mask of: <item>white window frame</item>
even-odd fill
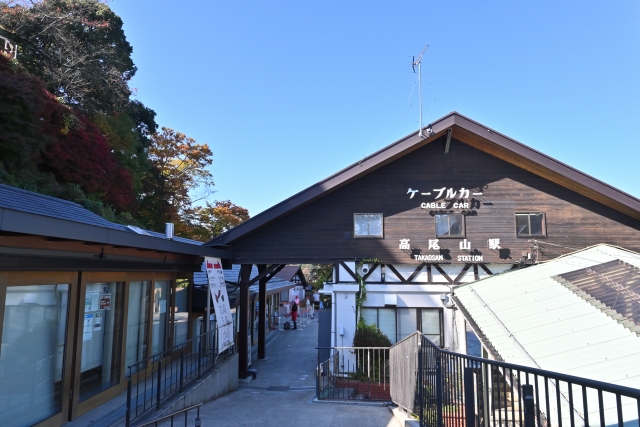
[[[376,238],[380,239],[384,238],[384,217],[383,213],[353,213],[353,234],[354,238]],[[381,217],[381,235],[369,235],[371,234],[364,235],[360,235],[356,233],[356,216],[366,215],[368,217],[367,220],[368,228],[367,232],[369,233],[370,225],[370,216],[377,215]]]

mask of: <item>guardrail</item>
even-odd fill
[[[505,427],[509,426],[540,427],[615,426],[622,427],[637,426],[640,418],[640,390],[534,368],[461,354],[441,349],[425,336],[420,334],[419,339],[404,340],[391,349],[392,364],[398,363],[405,366],[392,366],[391,385],[394,402],[417,415],[421,426],[440,427]],[[415,387],[403,383],[403,378],[414,369],[416,377]],[[397,387],[407,387],[405,394],[397,392]],[[413,344],[417,347],[413,353],[409,349]],[[415,354],[416,360],[411,360],[411,354]]]
[[[194,427],[201,427],[200,412],[200,406],[202,406],[202,402],[177,411],[162,417],[143,423],[137,425],[134,427],[145,427],[153,425],[154,427],[158,427],[161,422],[166,421],[170,422],[170,426],[173,427],[176,425],[174,421],[177,416],[184,413],[184,427],[187,427],[189,419],[188,412],[193,409],[196,409],[196,416],[194,420]]]
[[[130,427],[131,421],[152,410],[159,410],[161,402],[175,393],[183,391],[183,387],[198,378],[206,371],[214,367],[217,354],[216,330],[214,326],[211,331],[195,337],[183,343],[140,361],[128,367],[129,371],[127,380],[126,427]]]
[[[318,361],[316,388],[318,400],[365,400],[390,402],[389,365],[389,347],[318,347]]]

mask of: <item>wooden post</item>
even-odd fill
[[[266,310],[267,302],[266,290],[267,286],[267,278],[265,277],[259,280],[259,293],[258,297],[259,305],[258,332],[258,359],[265,359],[265,331],[266,327],[265,320],[267,312]],[[258,269],[259,273],[260,273],[266,269],[266,265],[258,265]]]
[[[240,272],[240,283],[239,306],[238,312],[239,320],[239,330],[237,342],[239,357],[239,370],[238,374],[240,379],[244,379],[247,378],[248,372],[248,357],[250,349],[248,345],[247,335],[249,328],[249,284],[252,266],[252,264],[242,264]]]

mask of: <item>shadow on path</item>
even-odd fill
[[[401,427],[387,407],[357,404],[314,403],[316,379],[315,372],[317,353],[315,349],[317,345],[318,327],[317,320],[311,320],[304,329],[279,331],[266,348],[267,360],[253,360],[252,367],[258,370],[257,379],[247,384],[241,384],[238,390],[228,395],[203,405],[200,413],[203,426],[233,426],[286,427],[297,425],[307,425],[315,427],[356,427],[360,426],[383,427]]]

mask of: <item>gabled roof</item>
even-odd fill
[[[297,280],[301,282],[303,286],[307,287],[307,282],[302,271],[301,267],[293,265],[290,265],[285,267],[274,276],[287,281],[295,281]]]
[[[453,138],[515,165],[624,213],[636,219],[640,219],[640,200],[586,174],[466,117],[456,112],[452,112],[427,126],[426,138],[422,140],[417,131],[374,153],[270,208],[208,242],[206,246],[226,245],[319,198],[365,175],[446,135],[449,129]]]
[[[507,272],[454,288],[454,299],[484,344],[495,352],[494,356],[504,361],[635,388],[640,387],[640,365],[636,362],[640,349],[640,325],[635,324],[633,314],[627,311],[630,301],[637,306],[640,254],[604,244],[562,256],[538,265]]]
[[[147,230],[135,230],[124,225],[111,222],[76,203],[1,184],[0,185],[0,231],[84,241],[187,254],[216,256],[225,258],[229,256],[226,252],[202,246],[202,242],[175,236],[171,239],[166,239],[164,234]]]

